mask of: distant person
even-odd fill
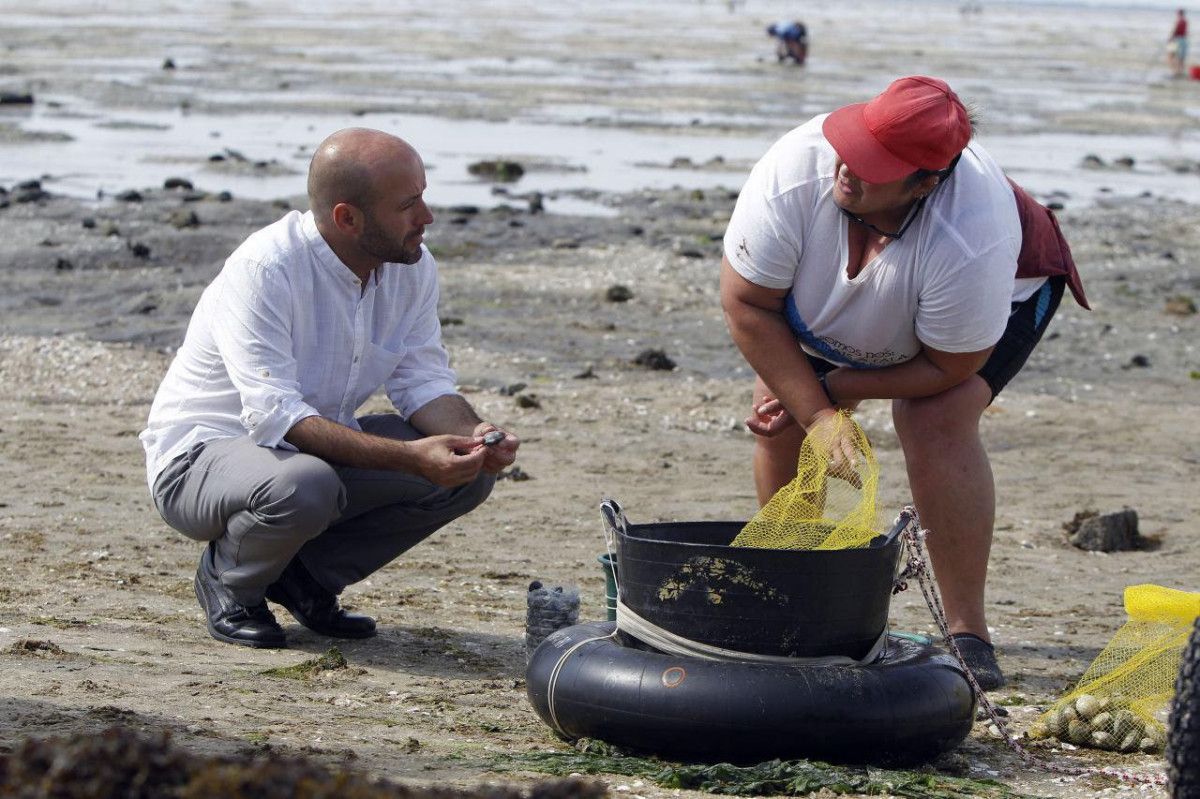
[[[206,543],[193,584],[211,636],[223,642],[261,648],[285,647],[286,638],[265,600],[281,605],[306,627],[326,637],[363,638],[375,635],[375,620],[342,610],[337,595],[485,500],[494,485],[495,474],[515,460],[519,439],[482,420],[459,393],[440,337],[438,268],[422,237],[433,218],[423,198],[427,180],[421,158],[407,142],[380,131],[352,128],[329,135],[313,154],[308,175],[309,213],[292,212],[251,236],[235,250],[198,302],[182,345],[156,394],[142,438],[153,501],[165,521],[188,537]],[[356,410],[381,386],[397,412],[356,417]]]
[[[1168,61],[1172,71],[1173,77],[1179,78],[1184,76],[1187,64],[1188,50],[1188,25],[1185,10],[1181,8],[1177,12],[1177,16],[1173,30],[1168,41]]]
[[[798,65],[803,66],[806,60],[808,49],[808,33],[805,25],[799,21],[783,21],[769,25],[765,32],[776,40],[776,53],[778,62],[782,63],[790,59]]]
[[[796,476],[799,448],[812,432],[834,458],[833,474],[842,474],[854,446],[830,430],[838,409],[853,409],[864,399],[889,399],[915,506],[929,534],[928,546],[952,636],[984,689],[999,688],[1005,681],[992,646],[985,613],[985,586],[995,511],[995,486],[979,429],[980,417],[1037,346],[1067,286],[1082,305],[1086,302],[1068,248],[1050,212],[1008,181],[988,152],[972,141],[975,123],[945,81],[917,75],[896,80],[879,97],[818,116],[784,135],[753,168],[740,194],[726,232],[720,282],[721,301],[731,336],[757,375],[748,426],[755,435],[754,478],[760,505]],[[1047,473],[1047,465],[1029,464],[1030,474]]]

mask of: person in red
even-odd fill
[[[1183,77],[1186,67],[1188,52],[1188,25],[1184,9],[1177,10],[1177,18],[1172,32],[1169,38],[1168,57],[1168,62],[1172,69],[1173,77]]]

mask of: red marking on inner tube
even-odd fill
[[[664,670],[661,676],[661,681],[664,687],[669,689],[677,687],[685,681],[686,677],[686,670],[680,666],[673,666]]]

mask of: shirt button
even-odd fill
[[[358,363],[359,359],[358,355],[353,358],[353,363]]]

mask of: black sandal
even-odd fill
[[[1006,680],[998,664],[995,654],[994,646],[974,633],[955,633],[950,636],[958,648],[980,687],[986,691],[999,689],[1006,684]]]

